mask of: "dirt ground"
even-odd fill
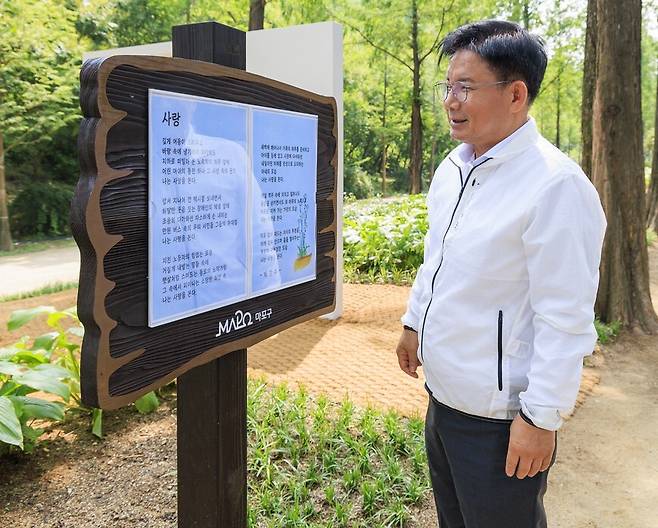
[[[176,526],[176,447],[175,396],[170,395],[153,415],[141,416],[131,409],[106,414],[104,441],[98,441],[84,429],[84,424],[75,421],[50,434],[55,438],[41,449],[37,457],[0,460],[0,527],[33,528],[139,527],[160,528]],[[582,404],[560,432],[557,461],[552,470],[546,500],[551,528],[658,528],[658,352],[658,337],[625,334],[590,359],[579,400]],[[405,414],[422,413],[426,402],[421,380],[409,379],[398,370],[393,350],[399,331],[398,320],[408,289],[394,286],[346,286],[346,311],[340,322],[312,321],[280,334],[249,350],[249,375],[264,376],[274,381],[301,382],[312,392],[323,392],[338,401],[347,393],[358,403],[397,408]],[[75,303],[74,292],[64,292],[40,298],[0,304],[0,346],[15,341],[18,335],[4,331],[8,314],[15,309],[49,303],[63,309]],[[436,527],[436,515],[429,499],[415,513],[414,528]],[[658,250],[650,250],[653,296],[658,299]],[[46,330],[41,322],[33,322],[22,331],[34,336]]]

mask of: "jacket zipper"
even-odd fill
[[[498,338],[497,342],[498,352],[498,390],[501,391],[503,390],[503,380],[502,378],[503,374],[502,370],[503,350],[502,336],[503,330],[503,311],[499,309],[498,318]]]
[[[425,331],[424,330],[426,321],[429,310],[432,303],[435,280],[438,273],[442,265],[444,257],[444,249],[445,239],[452,225],[456,211],[458,208],[465,189],[474,170],[493,158],[487,158],[479,164],[471,168],[468,174],[465,182],[463,181],[461,168],[449,158],[448,158],[458,169],[462,183],[457,202],[453,210],[450,221],[442,239],[442,253],[440,262],[432,278],[430,299],[423,318],[421,329],[421,337],[420,350],[421,362],[424,362],[424,347],[423,349]]]

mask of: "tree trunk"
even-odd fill
[[[5,251],[9,251],[13,248],[10,230],[6,195],[5,172],[4,153],[3,134],[0,130],[0,250]]]
[[[559,150],[561,146],[561,142],[560,131],[561,125],[560,121],[561,117],[561,74],[558,74],[556,82],[557,93],[556,96],[556,128],[555,145]]]
[[[582,90],[581,115],[581,135],[582,139],[581,154],[581,166],[586,175],[591,179],[592,167],[592,112],[594,97],[596,74],[596,43],[597,23],[596,4],[597,0],[588,0],[587,9],[587,21],[585,45],[584,58],[584,68]]]
[[[410,144],[410,194],[419,194],[422,190],[421,170],[422,172],[422,133],[421,100],[420,73],[421,65],[419,54],[418,27],[418,13],[417,0],[412,0],[412,33],[413,73],[411,131]]]
[[[437,100],[437,92],[436,88],[433,92],[432,103],[432,113],[434,120],[434,125],[432,128],[432,139],[431,143],[430,164],[430,179],[434,179],[433,178],[436,168],[436,161],[437,139],[437,125],[438,121]]]
[[[657,75],[656,90],[656,104],[655,113],[654,136],[653,151],[652,166],[650,182],[650,188],[648,193],[647,218],[647,226],[658,232],[658,77]]]
[[[383,98],[382,123],[383,139],[382,149],[381,172],[382,184],[381,186],[382,196],[386,197],[387,161],[388,138],[386,130],[387,104],[387,88],[388,80],[387,57],[388,56],[384,55],[384,75]]]
[[[254,30],[259,30],[263,29],[264,25],[264,13],[266,0],[250,0],[249,23],[248,27],[249,31]]]
[[[524,28],[529,31],[530,29],[530,19],[529,0],[525,0],[523,4],[523,12]]]
[[[387,192],[387,154],[388,146],[386,143],[383,148],[381,164],[381,171],[382,181],[381,188],[382,196],[385,197]]]
[[[599,292],[596,302],[596,312],[605,323],[618,320],[628,327],[650,333],[658,332],[658,321],[652,305],[649,286],[648,257],[645,232],[646,212],[643,166],[640,67],[641,0],[597,0],[596,68],[598,73],[595,85],[593,133],[592,179],[602,199],[608,222],[608,228],[602,254]]]

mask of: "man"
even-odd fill
[[[452,138],[462,142],[437,168],[427,198],[430,226],[425,242],[423,265],[419,268],[402,321],[405,326],[396,351],[402,371],[417,378],[416,368],[422,364],[430,397],[425,432],[431,479],[441,528],[524,528],[547,527],[543,503],[548,470],[554,460],[556,432],[562,422],[560,414],[572,408],[578,392],[583,357],[591,353],[597,337],[593,322],[601,248],[606,224],[597,192],[577,165],[542,137],[527,112],[540,87],[548,60],[541,40],[513,23],[490,20],[462,26],[444,38],[441,55],[450,56],[446,83],[440,83]]]

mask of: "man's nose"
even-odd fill
[[[452,91],[453,90],[450,90],[447,97],[443,102],[443,105],[446,110],[451,109],[458,109],[461,104],[461,103],[455,96]]]

